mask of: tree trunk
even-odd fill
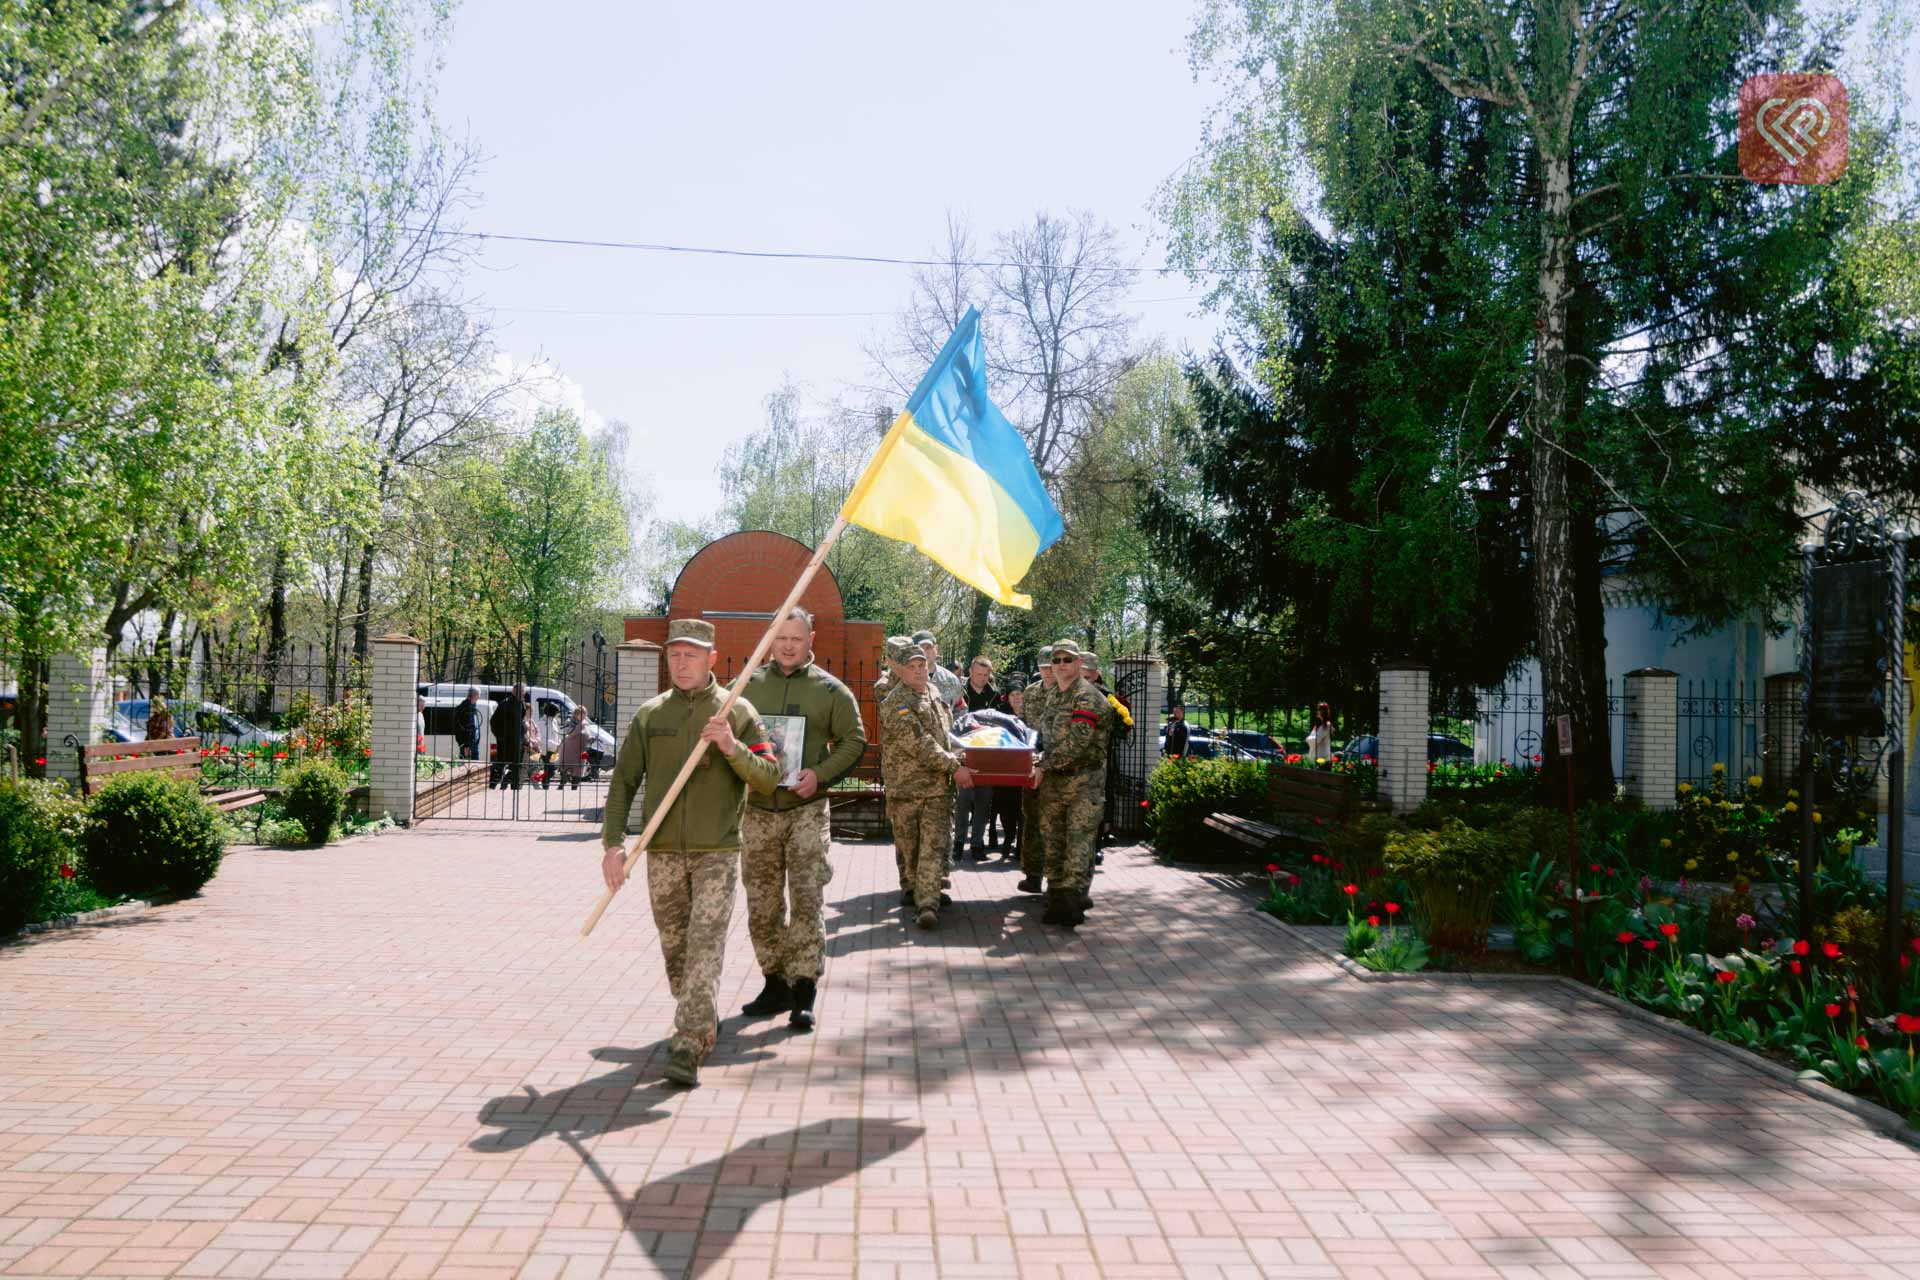
[[[63,744],[42,741],[45,719],[44,691],[40,675],[42,655],[30,647],[22,650],[19,656],[18,679],[15,724],[19,735],[18,748],[23,769],[30,777],[43,778],[46,772],[44,763],[38,763],[56,750],[67,749]]]
[[[288,569],[285,548],[276,548],[270,574],[270,592],[268,606],[268,625],[261,687],[256,696],[254,718],[262,724],[271,724],[282,654],[287,641],[286,605]]]
[[[363,543],[358,569],[359,574],[357,608],[354,627],[353,658],[363,664],[369,658],[369,637],[372,596],[372,579],[374,555],[374,541],[369,537]]]
[[[979,655],[984,649],[992,599],[983,593],[975,590],[965,647],[965,651],[958,657],[969,669],[973,657]]]
[[[1541,232],[1534,365],[1531,531],[1538,654],[1544,692],[1543,755],[1549,792],[1557,800],[1567,794],[1567,769],[1573,769],[1576,801],[1611,796],[1611,772],[1606,747],[1604,685],[1593,681],[1590,658],[1596,648],[1587,632],[1593,624],[1580,600],[1578,567],[1582,541],[1574,531],[1586,504],[1577,502],[1566,447],[1569,412],[1567,377],[1569,304],[1572,295],[1571,156],[1562,148],[1558,154],[1541,154]],[[1572,718],[1574,756],[1570,763],[1559,756],[1556,718],[1562,714]]]

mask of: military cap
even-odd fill
[[[1059,652],[1070,652],[1078,658],[1082,652],[1074,641],[1067,639],[1054,642],[1048,649],[1049,658],[1053,654]]]
[[[670,645],[676,643],[685,643],[694,644],[709,649],[714,649],[715,630],[712,623],[701,619],[679,619],[670,621],[666,644]]]
[[[937,643],[936,638],[931,631],[925,629],[915,632],[911,638],[911,643],[915,644],[932,643]]]
[[[891,636],[886,641],[886,656],[892,662],[904,664],[917,659],[924,660],[925,655],[911,638],[904,636]]]
[[[1043,648],[1038,655],[1038,668],[1044,668],[1052,666],[1052,649],[1048,648]]]

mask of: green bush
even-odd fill
[[[310,845],[323,845],[345,812],[349,790],[348,779],[338,767],[324,760],[314,760],[301,765],[287,773],[283,795],[283,804],[288,817],[299,823]]]
[[[1509,874],[1520,860],[1515,834],[1502,828],[1477,829],[1456,818],[1447,818],[1435,829],[1414,829],[1389,837],[1385,851],[1386,870],[1407,880],[1426,927],[1427,940],[1436,950],[1475,955],[1484,950],[1497,904]]]
[[[1406,824],[1390,813],[1375,812],[1361,814],[1329,830],[1325,838],[1325,848],[1329,857],[1342,866],[1362,870],[1381,866],[1387,841],[1395,834],[1406,830]]]
[[[1172,759],[1162,762],[1149,777],[1147,829],[1157,850],[1177,860],[1201,857],[1214,843],[1203,822],[1210,813],[1225,812],[1248,817],[1262,817],[1267,801],[1267,768],[1258,762],[1219,760]]]
[[[18,784],[0,778],[0,937],[11,933],[34,917],[37,909],[58,888],[64,874],[75,874],[80,837],[84,830],[84,807],[63,784],[22,779]]]
[[[217,873],[225,842],[215,809],[201,798],[194,783],[135,773],[111,782],[92,797],[85,843],[87,875],[96,888],[106,894],[130,894],[156,889],[183,896],[193,894]]]

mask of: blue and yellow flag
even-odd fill
[[[915,546],[958,578],[1004,604],[1030,609],[1032,599],[1014,589],[1039,553],[1060,537],[1063,521],[1048,496],[1021,435],[989,400],[978,311],[970,308],[889,430],[842,510],[849,522]]]

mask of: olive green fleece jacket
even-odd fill
[[[756,791],[748,796],[748,803],[761,810],[782,812],[825,801],[828,789],[858,763],[866,747],[866,736],[854,695],[845,684],[809,660],[790,674],[771,661],[752,673],[742,693],[762,715],[804,716],[807,726],[800,768],[814,770],[820,786],[810,799],[803,799],[783,786],[766,795]]]
[[[651,840],[649,849],[687,852],[732,851],[740,847],[739,828],[745,792],[772,793],[780,774],[767,733],[751,703],[742,697],[729,711],[728,722],[738,745],[724,760],[698,736],[725,700],[725,690],[710,677],[707,686],[690,694],[673,688],[641,706],[619,751],[608,788],[603,823],[603,845],[622,843],[635,796],[645,792],[638,831],[650,820],[662,796],[694,748],[702,748],[702,758]]]

